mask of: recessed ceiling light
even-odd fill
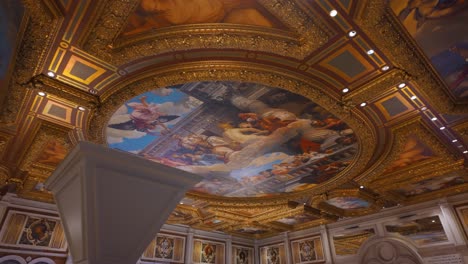
[[[81,111],[85,111],[87,109],[85,108],[81,106],[80,106],[77,108]]]
[[[348,36],[351,37],[355,37],[357,34],[357,32],[353,30],[351,31],[349,31]]]
[[[361,184],[360,189],[364,189],[364,186],[362,185]]]
[[[422,107],[421,110],[423,111],[427,110],[427,107]]]
[[[334,17],[339,13],[335,10],[331,10],[329,14],[331,17]]]
[[[432,121],[436,121],[437,119],[437,117],[435,117],[431,118]]]
[[[468,152],[466,149],[465,151],[462,152],[465,154],[467,154]]]
[[[345,88],[341,91],[344,93],[345,93],[349,92],[349,88]]]
[[[452,142],[454,143],[458,141],[457,139],[453,139]]]
[[[372,49],[371,49],[367,51],[367,54],[370,55],[374,54],[376,52]]]
[[[386,65],[387,66],[383,66],[382,69],[381,67],[382,71],[386,71],[390,69],[390,67]]]
[[[47,74],[48,76],[53,78],[54,77],[56,76],[54,72],[50,71],[48,71]]]
[[[399,87],[400,89],[406,87],[406,83],[401,83],[398,85],[398,89]]]
[[[413,96],[409,99],[414,100],[418,99],[417,98],[417,96]]]
[[[440,130],[444,130],[445,129],[444,125],[443,127],[440,127]]]
[[[432,219],[432,223],[435,223],[437,221],[433,220]]]
[[[365,107],[367,104],[368,103],[364,102],[360,104],[361,107]]]
[[[46,96],[46,93],[41,91],[37,93],[39,94],[38,95],[43,97]]]

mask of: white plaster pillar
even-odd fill
[[[257,243],[257,241],[255,241],[254,250],[254,262],[255,264],[259,264],[261,263],[260,256],[260,249]]]
[[[185,262],[183,263],[192,263],[193,261],[193,255],[194,237],[194,230],[191,228],[189,228],[187,236],[186,248],[185,253]]]
[[[232,236],[230,236],[230,237],[226,239],[226,264],[232,264]]]
[[[328,230],[326,226],[325,225],[321,225],[320,227],[320,231],[323,244],[323,249],[326,262],[324,263],[329,264],[334,263],[332,262],[331,245],[331,239],[329,239]]]
[[[74,264],[129,264],[137,262],[149,243],[154,238],[173,210],[189,188],[199,181],[201,177],[153,162],[134,155],[86,142],[80,142],[66,157],[46,183],[46,187],[52,191],[62,220],[69,248]]]
[[[73,264],[72,258],[70,254],[69,254],[66,260],[65,264]]]
[[[445,200],[442,200],[439,204],[443,217],[444,215],[445,222],[446,223],[442,222],[445,230],[447,231],[445,232],[452,234],[453,239],[456,246],[462,245],[466,245],[465,238],[464,240],[463,234],[464,232],[459,223],[456,219],[456,213],[453,209],[451,205]]]
[[[386,230],[383,223],[377,223],[375,224],[376,230],[376,235],[381,237],[385,237],[386,235]]]
[[[289,240],[289,236],[288,232],[285,232],[284,235],[285,255],[286,253],[286,264],[291,264],[292,262],[292,255],[290,249]]]

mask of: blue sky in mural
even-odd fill
[[[126,102],[126,111],[121,113],[123,115],[131,115],[134,111],[133,107],[129,107],[129,104],[134,103],[141,103],[141,98],[146,97],[146,102],[149,104],[156,104],[162,109],[169,108],[182,109],[173,106],[183,105],[190,100],[195,101],[197,100],[176,89],[168,88],[163,88],[153,91],[147,92],[131,99]],[[109,143],[109,146],[113,148],[135,153],[143,149],[160,136],[160,130],[155,133],[148,134],[144,133],[139,137],[135,138],[127,138],[123,137],[119,143]],[[192,105],[187,105],[186,109],[177,112],[177,114],[181,116],[174,121],[168,122],[166,126],[170,129],[172,127],[187,114],[192,110],[196,108],[197,104],[196,103]]]

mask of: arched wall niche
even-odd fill
[[[27,263],[22,257],[15,255],[9,255],[0,258],[0,264],[27,264]]]
[[[365,115],[364,111],[358,108],[344,106],[337,103],[339,96],[326,87],[321,87],[317,80],[310,80],[302,75],[269,65],[254,63],[244,63],[224,61],[205,61],[203,62],[174,64],[163,68],[152,69],[137,75],[127,76],[125,80],[119,83],[112,89],[113,93],[103,94],[101,105],[95,110],[88,122],[88,136],[91,141],[101,144],[106,143],[105,132],[107,123],[114,112],[128,100],[146,92],[159,88],[194,82],[209,81],[234,81],[256,83],[283,89],[308,98],[348,124],[354,131],[360,145],[359,150],[352,164],[340,176],[344,175],[347,177],[336,177],[322,184],[313,191],[298,192],[293,195],[280,196],[282,201],[300,196],[317,194],[338,186],[363,173],[374,155],[379,136],[383,136],[377,132],[370,118]],[[258,197],[258,202],[271,201],[271,198]],[[201,194],[193,198],[210,199]],[[225,200],[215,202],[228,202],[233,199],[225,198]]]
[[[359,250],[358,254],[361,264],[394,264],[392,263],[401,264],[423,264],[424,262],[414,245],[410,242],[402,238],[393,236],[387,236],[383,237],[375,237],[370,239],[363,244]]]

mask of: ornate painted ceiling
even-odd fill
[[[1,48],[0,75],[2,104],[0,134],[0,178],[3,192],[15,192],[23,198],[54,202],[43,183],[77,141],[86,140],[132,153],[159,163],[202,175],[205,179],[188,193],[167,222],[255,238],[337,221],[342,218],[374,213],[389,207],[415,203],[468,191],[468,175],[466,168],[468,129],[467,29],[468,4],[462,0],[417,2],[393,0],[199,0],[42,0],[6,1],[0,3]]]

